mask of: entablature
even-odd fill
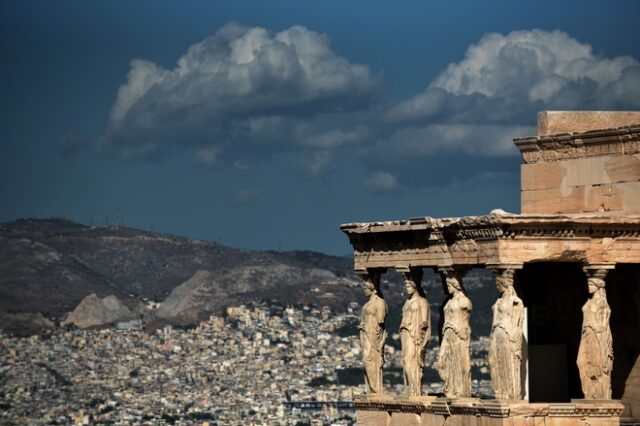
[[[535,215],[491,214],[490,215],[455,218],[416,218],[394,221],[343,224],[341,228],[349,238],[353,247],[356,270],[377,267],[390,267],[463,265],[467,266],[506,263],[519,263],[546,261],[633,263],[640,262],[640,215],[617,216],[601,214]]]

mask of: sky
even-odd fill
[[[65,217],[88,225],[118,224],[208,240],[239,248],[282,250],[307,249],[343,256],[351,251],[346,237],[338,230],[341,223],[486,214],[497,207],[518,214],[520,157],[511,140],[535,135],[537,110],[640,110],[640,39],[637,34],[640,1],[379,1],[232,1],[39,2],[3,0],[0,11],[0,223],[21,218]]]

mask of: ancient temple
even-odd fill
[[[403,220],[343,224],[341,228],[354,248],[355,271],[363,277],[369,301],[363,308],[361,334],[368,394],[355,398],[358,424],[389,425],[603,425],[640,422],[640,112],[545,112],[538,114],[538,135],[513,141],[521,152],[521,214],[512,214],[497,210],[485,216],[450,218],[417,217]],[[479,399],[471,393],[469,358],[471,302],[466,296],[463,277],[470,268],[486,268],[494,272],[499,295],[494,306],[489,362],[495,399]],[[403,309],[401,333],[406,392],[403,396],[385,393],[382,377],[385,331],[384,319],[391,309]],[[432,332],[428,303],[424,303],[420,284],[423,268],[431,268],[441,274],[446,295],[441,329]],[[425,350],[431,336],[441,336],[438,358],[434,366],[444,381],[444,395],[422,395],[420,382]],[[392,268],[404,274],[408,300],[404,307],[386,306],[378,287],[381,275]]]

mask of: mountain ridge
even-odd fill
[[[95,294],[76,314],[77,323],[89,324],[97,318],[113,318],[102,311],[99,300],[114,296],[132,313],[148,322],[181,324],[197,322],[212,314],[221,315],[226,307],[255,302],[266,302],[281,305],[304,305],[328,306],[337,311],[344,311],[351,301],[361,306],[365,300],[361,286],[361,279],[354,274],[352,258],[339,257],[311,251],[255,251],[224,246],[214,242],[118,226],[94,227],[63,219],[22,219],[0,225],[0,329],[32,329],[52,323],[61,324],[90,295]],[[492,280],[487,272],[475,270],[467,274],[464,281],[473,304],[472,329],[480,335],[486,334],[490,325],[490,308],[496,295],[486,291]],[[397,327],[405,297],[401,275],[391,269],[382,278],[381,286],[390,310],[388,321],[390,331]],[[434,325],[439,318],[439,307],[444,299],[440,277],[426,267],[423,284],[432,308]],[[95,307],[95,313],[85,307]]]

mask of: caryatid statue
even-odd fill
[[[441,270],[442,277],[446,284],[449,297],[443,309],[444,318],[440,348],[435,368],[444,382],[444,393],[446,397],[471,397],[470,335],[471,331],[469,323],[472,306],[471,302],[465,293],[459,276],[452,267]]]
[[[513,284],[515,269],[511,268],[496,268],[492,269],[496,276],[496,285],[500,295],[493,307],[493,321],[489,354],[489,362],[492,384],[496,399],[505,399],[509,400],[522,399],[522,384],[521,367],[522,359],[524,308],[523,303],[516,293]]]
[[[365,379],[366,393],[383,393],[382,378],[382,369],[384,362],[384,345],[387,335],[384,322],[388,312],[388,307],[381,294],[379,284],[380,274],[376,271],[372,271],[363,276],[364,281],[363,284],[364,292],[368,299],[362,309],[361,320],[359,327],[363,356],[363,360],[365,375]]]
[[[582,331],[577,360],[583,392],[585,399],[601,399],[606,400],[611,399],[611,374],[613,362],[612,336],[609,322],[611,311],[607,301],[605,290],[605,279],[608,269],[602,268],[585,268],[588,278],[588,286],[590,297],[582,308],[583,316]]]
[[[402,362],[404,373],[405,394],[411,396],[421,396],[421,384],[427,345],[431,336],[431,325],[429,305],[421,287],[422,269],[412,268],[407,272],[402,272],[405,280],[405,287],[408,297],[403,307],[402,314],[402,321],[400,327],[400,333],[402,349]]]

